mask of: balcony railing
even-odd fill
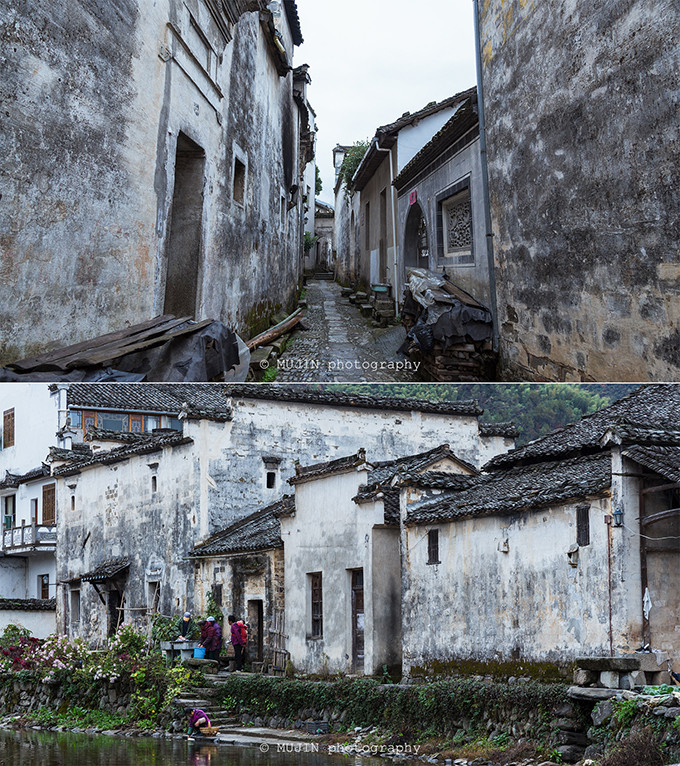
[[[57,534],[56,529],[56,525],[46,525],[30,524],[3,530],[2,547],[4,551],[9,553],[14,551],[28,549],[36,549],[42,547],[56,546]]]

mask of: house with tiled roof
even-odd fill
[[[680,392],[675,386],[648,386],[577,422],[490,460],[481,474],[456,487],[444,488],[437,497],[421,497],[401,508],[403,524],[404,580],[402,623],[405,671],[413,675],[426,674],[443,663],[453,671],[460,663],[517,660],[567,667],[579,657],[633,656],[643,646],[657,654],[652,677],[607,676],[605,686],[668,680],[668,661],[680,670]]]
[[[234,562],[263,555],[261,571],[274,572],[275,549],[236,550],[234,540],[249,534],[258,537],[263,530],[257,514],[282,500],[289,479],[302,482],[302,465],[332,464],[342,455],[364,447],[378,466],[409,454],[422,455],[445,440],[463,465],[478,467],[515,443],[508,429],[479,431],[481,410],[475,401],[452,403],[311,389],[306,387],[151,384],[66,384],[54,387],[56,443],[45,447],[45,461],[56,487],[58,630],[99,642],[122,620],[145,621],[156,609],[165,615],[186,610],[204,610],[210,592],[224,611],[251,617],[264,637],[275,607],[266,580],[243,578]],[[85,575],[120,557],[129,564],[96,588]]]
[[[362,160],[346,188],[353,198],[348,202],[343,185],[336,182],[336,245],[338,249],[338,272],[344,280],[363,285],[385,284],[391,287],[393,297],[401,302],[404,283],[404,256],[402,252],[402,224],[394,181],[416,155],[472,97],[474,88],[438,102],[434,101],[414,112],[407,112],[391,123],[378,127]],[[336,170],[340,167],[348,148],[340,145],[333,151]]]
[[[286,632],[288,636],[287,650],[294,667],[309,673],[346,672],[370,675],[381,673],[384,666],[395,669],[401,666],[401,571],[399,499],[401,481],[431,471],[456,483],[479,472],[474,466],[459,458],[444,444],[421,453],[372,462],[366,450],[330,461],[299,467],[289,482],[295,489],[294,506],[279,515],[284,551]]]
[[[489,261],[476,88],[465,93],[460,106],[441,128],[401,169],[394,181],[398,202],[398,222],[400,261],[404,276],[409,268],[420,268],[446,274],[450,280],[487,307],[492,307],[492,265]]]

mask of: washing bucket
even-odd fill
[[[195,647],[194,650],[194,658],[199,659],[204,659],[206,651],[204,647]]]

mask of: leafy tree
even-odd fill
[[[345,186],[345,192],[346,196],[350,197],[349,186],[353,177],[368,149],[370,144],[370,141],[357,141],[347,150],[339,171],[339,178]]]
[[[315,194],[318,198],[323,188],[323,185],[318,165],[315,168],[316,177],[315,190]]]

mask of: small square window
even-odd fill
[[[244,204],[245,198],[246,168],[245,164],[235,156],[234,161],[233,196],[234,201],[242,205]]]
[[[268,489],[274,489],[276,486],[276,471],[267,471],[266,476],[266,485]]]
[[[428,564],[440,564],[439,555],[439,530],[430,530],[428,533]]]

